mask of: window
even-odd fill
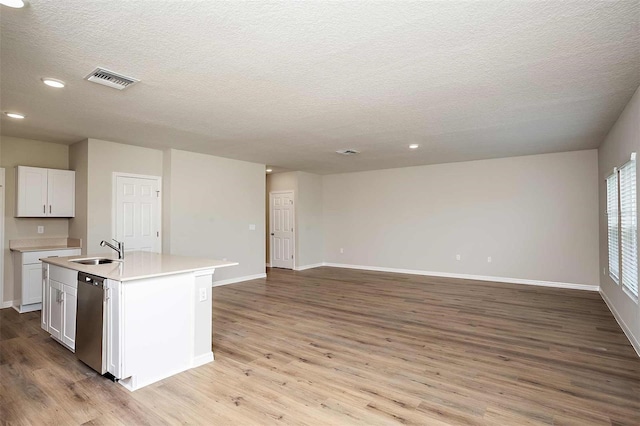
[[[622,265],[621,280],[624,288],[628,289],[636,298],[638,295],[638,263],[637,254],[638,250],[637,235],[636,167],[635,157],[632,160],[624,165],[619,172],[620,225],[620,229],[621,265]]]
[[[636,164],[635,153],[631,155],[631,160],[619,169],[614,169],[613,173],[606,178],[607,202],[607,227],[609,262],[609,275],[617,284],[622,283],[623,289],[637,299],[638,295],[638,244],[637,209]]]
[[[618,173],[616,169],[606,180],[607,190],[607,232],[608,236],[609,270],[609,274],[616,283],[619,283],[619,237],[618,220],[619,216],[618,209]]]

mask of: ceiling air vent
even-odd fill
[[[89,81],[120,90],[124,89],[131,86],[140,81],[140,80],[120,74],[114,72],[103,68],[97,68],[84,78]]]
[[[336,153],[344,155],[354,155],[359,154],[359,151],[358,151],[354,149],[344,149],[336,151]]]

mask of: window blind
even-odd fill
[[[633,295],[638,296],[638,265],[637,252],[638,248],[637,235],[637,222],[636,177],[636,162],[632,160],[621,167],[619,172],[620,186],[620,235],[621,239],[620,244],[622,254],[621,259],[622,270],[621,275],[623,286],[630,291]]]
[[[608,261],[609,273],[613,280],[617,283],[619,282],[619,235],[618,220],[619,216],[618,211],[618,174],[616,170],[606,179],[607,191],[607,222],[608,244]]]

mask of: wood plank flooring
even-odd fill
[[[445,425],[640,425],[640,361],[598,293],[329,268],[319,268],[300,272],[269,270],[268,278],[214,288],[214,362],[180,374],[132,393],[92,372],[39,328],[39,313],[19,314],[12,309],[0,310],[0,423],[14,425],[137,424],[294,425],[372,425],[395,424]]]

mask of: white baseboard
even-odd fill
[[[194,357],[192,361],[192,368],[195,368],[208,363],[214,361],[214,359],[213,352],[209,352],[204,354]]]
[[[12,306],[19,314],[30,312],[42,310],[42,304],[40,303],[33,303],[35,304]]]
[[[262,274],[257,274],[253,275],[240,277],[229,279],[217,281],[212,282],[212,287],[220,286],[225,285],[241,282],[257,279],[266,278],[266,273],[260,273]]]
[[[619,325],[635,350],[640,357],[640,343],[631,332],[629,328],[624,321],[615,308],[613,304],[608,298],[604,292],[600,291],[600,295],[611,312]]]
[[[9,301],[8,301],[0,303],[0,309],[4,309],[13,307],[15,301],[11,300]]]
[[[298,266],[293,269],[296,271],[303,271],[309,269],[320,267],[326,265],[323,263],[318,263],[316,264],[312,264],[308,265]]]
[[[428,276],[474,280],[506,283],[513,284],[519,284],[540,286],[583,290],[592,291],[599,291],[599,286],[592,285],[535,280],[525,279],[474,275],[416,270],[369,266],[329,263],[324,263],[323,266],[363,270],[386,272]]]

